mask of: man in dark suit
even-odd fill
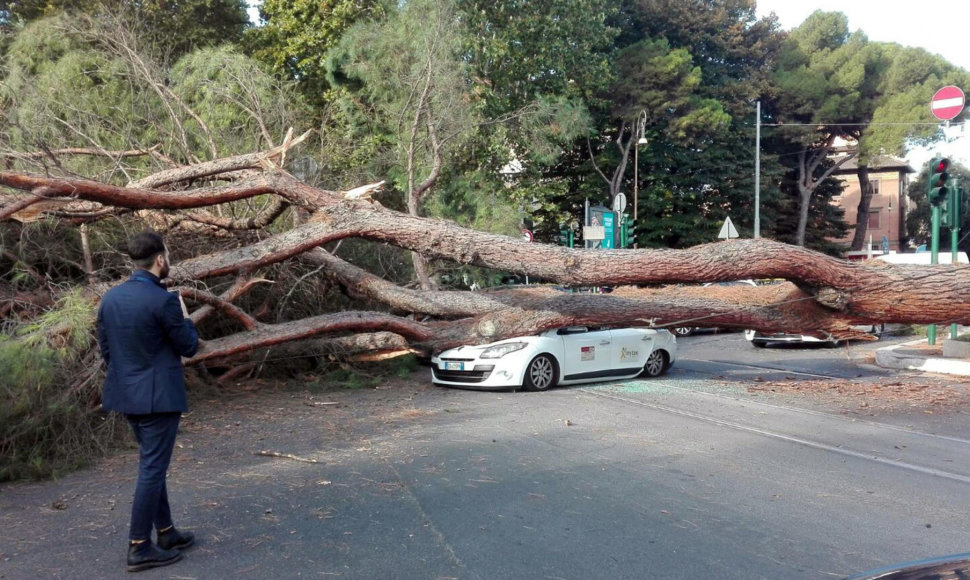
[[[181,550],[194,544],[194,534],[175,530],[167,497],[166,478],[181,415],[187,408],[184,374],[181,358],[193,356],[199,347],[198,335],[181,297],[166,290],[159,282],[169,274],[168,252],[160,235],[150,230],[131,237],[128,244],[128,252],[136,269],[130,279],[107,292],[102,299],[97,318],[98,338],[102,356],[107,368],[102,403],[104,409],[122,412],[131,426],[139,446],[139,472],[132,506],[127,563],[129,572],[172,564],[182,558]],[[157,533],[156,544],[150,540],[153,526]]]

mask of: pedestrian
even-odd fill
[[[166,484],[166,477],[173,450],[181,414],[187,411],[187,404],[182,356],[191,357],[198,349],[198,335],[179,294],[166,291],[160,281],[168,276],[170,268],[167,249],[161,236],[152,230],[133,235],[128,244],[128,252],[135,268],[130,279],[108,291],[101,301],[97,319],[98,340],[102,356],[107,368],[102,401],[103,409],[121,412],[130,424],[139,447],[139,467],[131,513],[127,561],[128,571],[133,572],[171,564],[181,559],[181,551],[194,544],[194,534],[176,530],[171,515]],[[151,533],[153,526],[157,533],[156,543],[152,542]]]

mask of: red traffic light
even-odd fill
[[[941,173],[945,172],[948,168],[949,164],[949,159],[943,158],[937,161],[935,166],[933,170],[934,173]]]

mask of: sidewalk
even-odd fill
[[[930,346],[925,338],[877,349],[875,359],[877,365],[883,367],[897,369],[970,376],[970,358],[944,356],[942,343],[946,338],[938,336],[935,345]]]

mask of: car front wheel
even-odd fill
[[[545,391],[556,385],[558,377],[558,373],[555,361],[552,357],[546,354],[541,354],[534,358],[528,365],[523,382],[524,389],[532,391]]]
[[[695,331],[694,327],[675,327],[671,329],[675,335],[681,337],[686,336],[690,336]]]
[[[661,375],[667,370],[667,356],[665,352],[661,350],[655,350],[650,353],[640,376],[655,377]]]

